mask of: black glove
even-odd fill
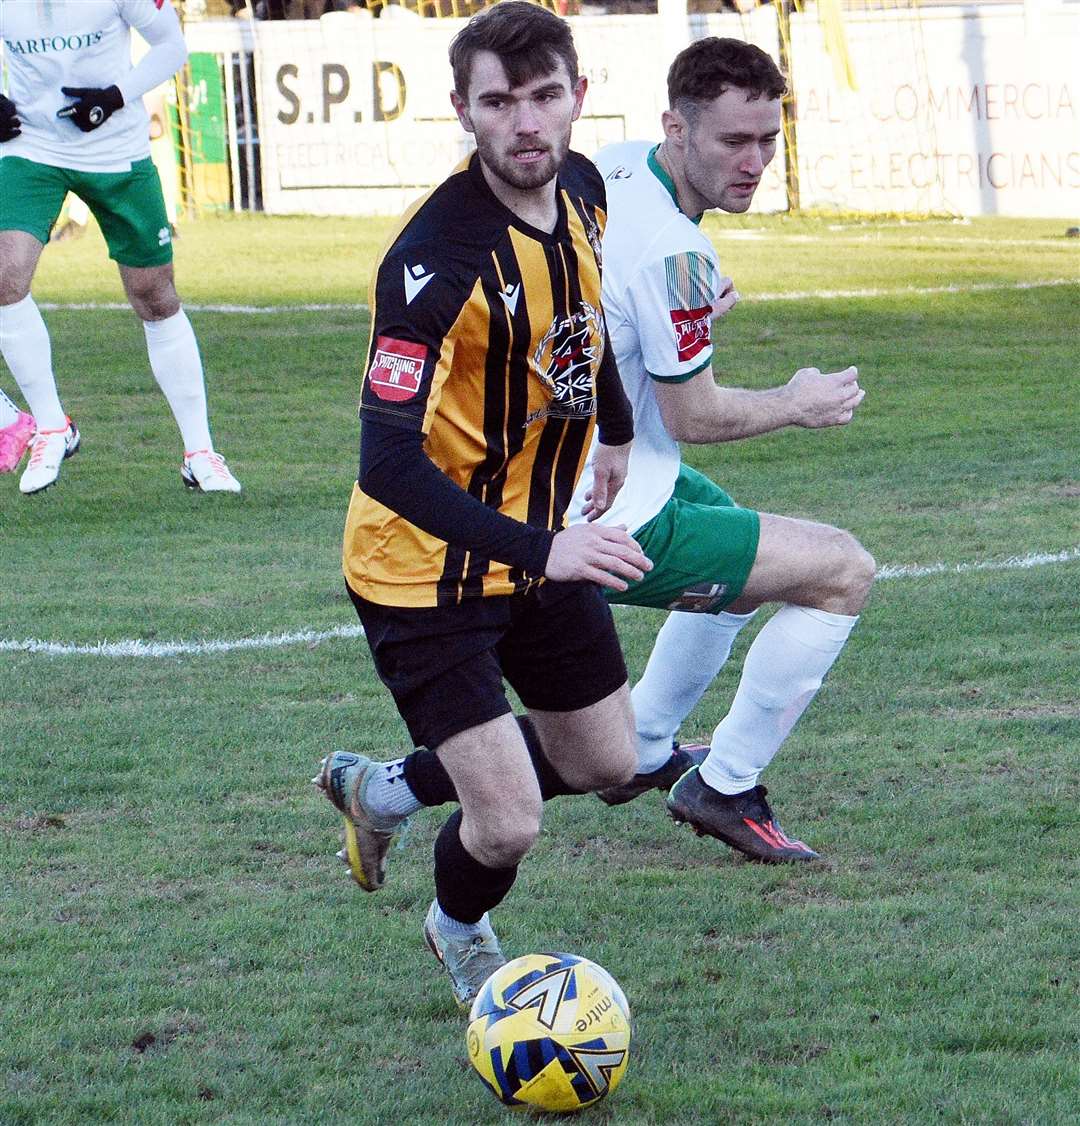
[[[113,113],[124,105],[123,96],[116,85],[103,89],[62,87],[61,91],[64,95],[78,99],[75,103],[59,110],[56,116],[60,118],[70,118],[78,128],[84,132],[91,132],[105,122]]]
[[[0,143],[9,141],[19,135],[21,123],[18,117],[15,103],[5,96],[0,95]]]

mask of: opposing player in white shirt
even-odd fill
[[[36,493],[56,482],[62,462],[79,448],[80,434],[61,404],[52,367],[50,337],[29,289],[39,258],[69,190],[84,200],[98,221],[132,307],[143,322],[151,367],[177,421],[185,448],[180,474],[185,485],[205,491],[239,492],[241,487],[211,443],[203,370],[197,342],[174,286],[170,229],[159,180],[149,154],[149,123],[141,96],[176,73],[188,55],[179,22],[169,0],[0,0],[0,33],[9,81],[8,97],[0,95],[0,350],[35,417],[37,427],[19,489],[25,494]],[[151,48],[135,67],[131,64],[131,28],[137,31]]]
[[[719,487],[681,462],[679,442],[705,444],[745,438],[793,425],[812,428],[847,424],[863,397],[854,367],[825,375],[815,368],[800,369],[784,387],[756,392],[718,386],[712,374],[711,321],[731,308],[738,298],[697,222],[707,208],[744,213],[776,148],[785,81],[768,54],[739,40],[707,38],[679,53],[670,69],[663,143],[631,142],[610,146],[596,155],[608,192],[608,222],[604,237],[603,304],[622,379],[634,409],[636,434],[626,484],[600,521],[625,525],[655,564],[653,570],[624,594],[609,593],[610,601],[672,609],[632,696],[639,743],[639,773],[628,783],[599,795],[614,805],[654,788],[671,789],[667,803],[672,816],[762,862],[814,860],[815,851],[783,833],[758,779],[819,688],[856,622],[874,579],[874,561],[850,534],[832,527],[741,508]],[[710,750],[700,765],[673,741],[679,727],[724,665],[735,637],[760,605],[783,604],[751,644],[731,710],[713,734]],[[593,500],[580,488],[567,518],[587,519]]]

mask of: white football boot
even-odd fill
[[[185,453],[181,469],[182,481],[186,487],[206,492],[226,492],[237,493],[241,492],[241,485],[229,470],[222,456],[211,448]]]
[[[27,495],[39,492],[49,487],[57,480],[62,462],[77,452],[80,444],[80,433],[69,417],[65,427],[51,430],[37,430],[30,442],[30,458],[20,480],[20,491]]]

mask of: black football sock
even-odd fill
[[[476,923],[505,897],[516,879],[517,865],[499,869],[490,868],[480,863],[465,848],[460,839],[461,811],[456,810],[441,829],[434,846],[434,862],[436,897],[441,910],[452,919],[465,923]]]

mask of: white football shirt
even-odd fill
[[[0,146],[0,159],[8,155],[78,171],[113,172],[128,170],[133,162],[149,156],[149,119],[141,99],[143,94],[176,72],[187,56],[179,22],[169,0],[0,0],[0,36],[8,77],[8,96],[14,101],[21,121],[21,136]],[[119,87],[126,103],[98,128],[84,134],[71,120],[56,118],[57,111],[75,100],[61,93],[61,87],[105,88],[112,85]],[[152,47],[136,69],[131,62],[130,28],[137,30]]]
[[[604,147],[593,158],[605,179],[608,209],[602,245],[603,271],[602,302],[620,376],[633,409],[635,433],[626,483],[601,523],[625,525],[632,533],[654,517],[671,497],[681,464],[680,448],[664,427],[654,390],[654,381],[684,382],[712,363],[711,306],[719,295],[720,268],[714,248],[695,223],[679,209],[671,180],[655,159],[656,144],[634,140]],[[591,463],[596,447],[596,437],[567,515],[569,523],[581,523],[584,494],[592,485]]]

